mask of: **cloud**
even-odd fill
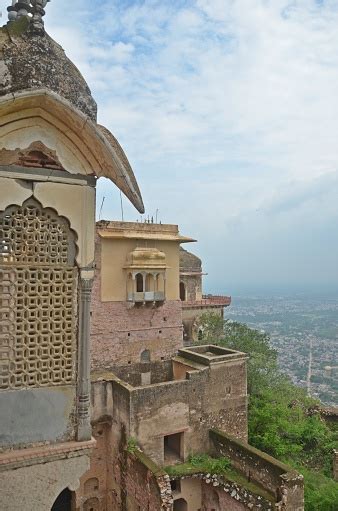
[[[327,282],[328,271],[337,284],[338,277],[332,252],[337,256],[338,243],[323,234],[337,229],[337,191],[338,145],[336,139],[338,128],[338,1],[292,0],[128,0],[122,1],[52,0],[47,8],[46,24],[51,35],[61,43],[87,79],[99,107],[99,120],[110,128],[123,145],[134,168],[150,215],[158,208],[163,221],[180,223],[182,231],[200,239],[197,250],[205,259],[206,270],[209,264],[217,278],[210,273],[209,286],[223,279],[225,288],[230,279],[234,288],[248,281],[273,283],[281,280],[280,266],[285,281],[304,283],[313,279],[312,253],[317,253],[316,260],[326,264],[316,264],[316,280]],[[103,216],[120,216],[117,188],[103,180],[98,187],[98,206],[106,195]],[[136,214],[125,202],[125,215],[134,221]],[[265,244],[277,246],[283,258],[275,251],[261,250]],[[293,244],[295,250],[283,249]],[[311,233],[314,250],[310,249]],[[0,0],[1,7],[9,3]]]

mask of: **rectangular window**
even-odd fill
[[[170,435],[164,436],[164,462],[167,464],[176,463],[176,462],[184,459],[184,433],[178,433]]]

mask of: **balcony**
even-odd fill
[[[138,292],[128,293],[128,302],[139,303],[162,302],[165,300],[165,295],[163,291],[147,291],[143,292]]]
[[[217,308],[230,306],[231,302],[231,297],[225,296],[203,295],[203,300],[187,301],[182,301],[182,307],[190,309],[191,308]]]

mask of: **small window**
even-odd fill
[[[150,350],[146,349],[141,353],[140,361],[144,363],[149,363],[151,361],[151,357]]]
[[[180,297],[181,301],[185,301],[186,299],[186,295],[185,284],[182,282],[180,282]]]
[[[181,492],[181,481],[179,480],[172,480],[171,482],[170,480],[171,489],[173,492],[177,492],[177,493]]]
[[[182,498],[175,500],[174,503],[173,510],[176,511],[188,511],[188,506],[186,500]]]
[[[184,437],[183,433],[178,433],[170,435],[164,436],[164,461],[169,464],[177,462],[179,460],[183,460],[184,454]]]
[[[84,492],[85,494],[89,494],[99,489],[99,482],[97,478],[89,478],[84,484]]]
[[[141,273],[137,273],[139,274],[136,274],[136,291],[138,292],[142,292],[144,291],[143,276]]]

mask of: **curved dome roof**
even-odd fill
[[[180,247],[180,271],[181,273],[188,272],[186,273],[194,272],[201,273],[202,269],[202,264],[201,259],[192,253]]]
[[[45,88],[56,93],[67,100],[92,120],[96,121],[97,113],[97,105],[85,80],[77,68],[66,55],[61,46],[57,43],[46,33],[41,36],[32,33],[29,29],[30,22],[24,17],[0,28],[0,64],[1,68],[0,77],[0,96],[24,90]]]
[[[124,268],[133,269],[166,269],[166,257],[165,253],[155,248],[142,247],[138,247],[128,254],[127,260],[127,264]]]

